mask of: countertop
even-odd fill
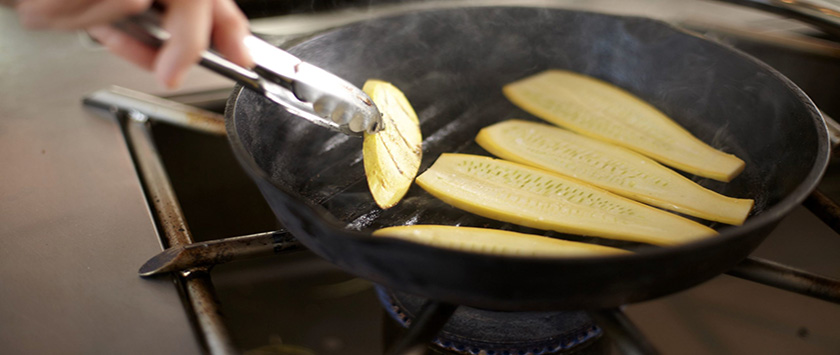
[[[114,85],[157,94],[167,94],[151,75],[112,56],[76,33],[36,32],[21,29],[13,12],[0,6],[0,184],[0,353],[188,354],[201,352],[175,286],[166,278],[142,279],[136,274],[140,265],[161,249],[140,185],[119,127],[115,121],[95,115],[82,107],[81,98],[87,93]],[[232,84],[196,68],[188,77],[182,91],[228,86]]]

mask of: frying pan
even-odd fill
[[[235,154],[284,226],[313,252],[349,272],[394,289],[445,302],[497,310],[546,310],[606,308],[650,299],[688,288],[724,272],[748,255],[792,208],[798,205],[815,186],[828,163],[828,137],[823,119],[805,94],[775,70],[742,53],[655,20],[562,10],[521,7],[469,7],[422,11],[350,24],[313,37],[288,49],[292,53],[360,85],[369,77],[390,81],[403,90],[418,113],[424,138],[421,173],[443,152],[460,152],[489,155],[472,141],[480,128],[508,118],[539,120],[506,101],[501,92],[502,85],[549,68],[572,70],[611,82],[653,104],[705,142],[745,160],[746,170],[729,184],[689,176],[700,184],[730,196],[754,198],[755,210],[742,227],[711,224],[721,235],[679,247],[661,248],[535,230],[490,220],[454,209],[414,186],[398,206],[384,211],[376,206],[367,188],[362,161],[361,140],[334,133],[294,117],[250,90],[235,89],[225,110],[228,135]],[[369,234],[377,228],[405,224],[442,224],[499,228],[629,248],[638,252],[624,256],[581,258],[532,258],[482,255],[435,248]]]

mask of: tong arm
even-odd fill
[[[359,136],[365,131],[372,133],[379,131],[382,127],[382,120],[380,112],[365,93],[350,83],[322,69],[308,63],[252,35],[247,35],[243,42],[255,62],[255,68],[249,69],[238,65],[211,51],[205,51],[201,53],[200,65],[212,71],[231,79],[281,105],[289,112],[324,127],[352,136]],[[158,25],[160,17],[156,10],[150,10],[113,24],[116,28],[149,46],[159,48],[171,35]]]

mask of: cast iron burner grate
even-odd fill
[[[154,208],[155,218],[168,249],[151,259],[140,269],[143,276],[174,271],[191,306],[199,332],[207,351],[214,354],[238,353],[220,314],[220,307],[208,272],[211,266],[241,259],[280,254],[302,248],[292,235],[282,230],[198,243],[194,242],[151,135],[149,118],[160,120],[212,134],[223,134],[224,121],[219,115],[169,101],[117,88],[113,88],[87,97],[85,103],[92,107],[107,109],[109,113],[118,117],[125,131],[126,139],[134,158],[150,204]],[[492,348],[479,349],[478,345],[488,346],[481,341],[471,343],[455,339],[459,331],[438,335],[459,307],[430,300],[421,300],[405,295],[395,298],[389,292],[379,291],[385,305],[412,303],[411,318],[404,317],[407,309],[386,307],[397,320],[409,326],[403,337],[392,345],[388,354],[418,354],[432,342],[444,348],[467,354],[478,352],[482,354],[544,354],[551,351],[572,349],[575,343],[587,344],[599,335],[602,330],[622,353],[654,354],[658,353],[620,309],[614,309],[573,313],[573,317],[591,318],[597,326],[586,323],[575,323],[570,334],[559,332],[557,342],[552,344],[528,345],[514,349]],[[840,304],[840,281],[831,279],[765,260],[749,257],[727,274]],[[816,191],[803,203],[840,234],[840,206]]]
[[[199,242],[194,241],[192,231],[201,236],[222,236],[243,234],[236,228],[224,230],[213,224],[190,229],[170,177],[151,131],[150,119],[221,137],[225,134],[223,117],[194,107],[217,109],[223,108],[229,90],[206,92],[172,99],[190,106],[114,87],[85,98],[86,105],[106,110],[109,117],[116,116],[122,127],[164,244],[167,249],[147,262],[140,271],[146,275],[172,272],[185,295],[202,343],[208,353],[219,354],[237,353],[241,350],[236,347],[220,314],[220,309],[210,277],[209,269],[214,265],[260,256],[271,256],[304,249],[293,236],[281,230]],[[826,77],[837,77],[836,62],[810,55],[804,57],[794,51],[782,50],[772,44],[738,43],[738,47],[755,54],[790,77],[807,92],[821,108],[836,116],[840,110],[831,81],[827,90],[819,90]],[[729,271],[729,275],[840,304],[840,281],[824,277],[773,262],[751,257]],[[400,339],[389,346],[390,354],[407,354],[418,349],[426,349],[430,341],[470,353],[471,344],[459,343],[438,334],[447,327],[447,320],[457,317],[462,308],[429,300],[412,300],[411,323]],[[586,312],[596,326],[581,326],[572,338],[581,337],[580,343],[599,343],[599,332],[624,353],[652,354],[657,352],[620,309]],[[840,206],[817,190],[802,204],[835,231],[840,233]],[[379,291],[386,306],[402,302],[392,299],[387,292]],[[407,325],[402,312],[387,308],[396,319]],[[516,351],[539,353],[552,347],[547,345],[538,349],[523,348]],[[274,225],[260,224],[259,230],[272,230]],[[815,71],[796,71],[807,66],[815,67]],[[245,218],[254,214],[249,211],[234,218]],[[274,220],[270,211],[263,213]],[[204,173],[218,175],[218,171]]]

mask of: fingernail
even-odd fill
[[[176,65],[177,61],[172,59],[175,57],[169,52],[162,50],[155,64],[155,72],[159,82],[169,89],[175,89],[179,87],[181,83],[183,73],[180,73]]]
[[[169,89],[176,89],[180,87],[182,82],[183,76],[181,75],[173,75],[171,74],[167,76],[167,77],[164,81],[165,86]]]
[[[181,84],[182,78],[182,74],[175,72],[174,68],[170,66],[164,66],[156,70],[157,74],[157,79],[162,85],[168,89],[177,89]]]

